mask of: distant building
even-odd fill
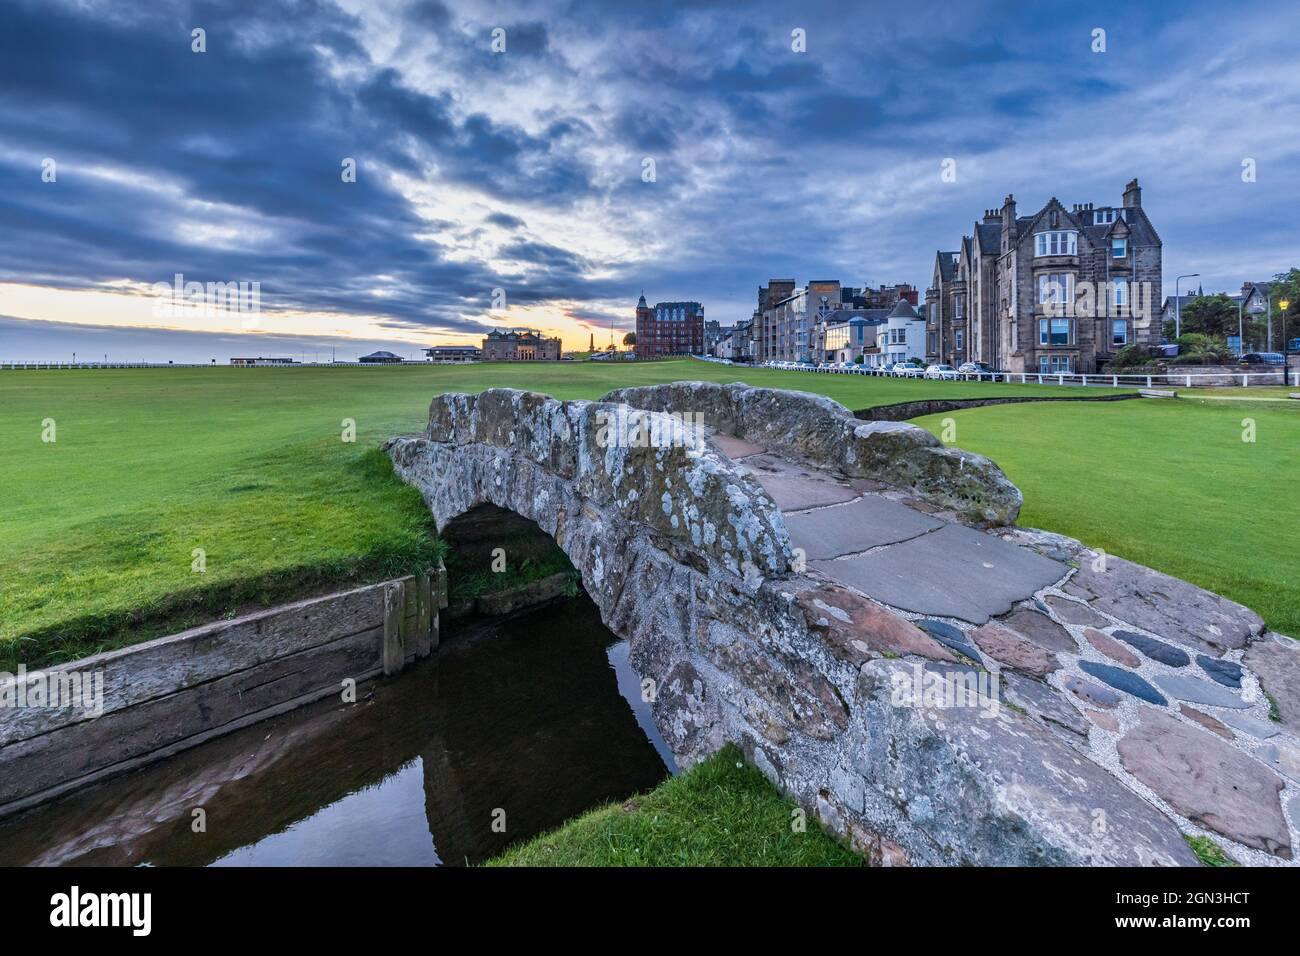
[[[518,328],[506,331],[492,331],[483,339],[482,356],[483,361],[559,361],[562,356],[561,340],[557,337],[551,338],[545,337],[537,330],[525,328]]]
[[[905,301],[914,306],[920,295],[914,286],[904,283],[872,289],[844,286],[837,280],[813,280],[800,289],[794,280],[774,279],[758,290],[758,305],[752,321],[752,353],[755,361],[837,362],[853,361],[877,347],[875,334],[897,302]]]
[[[479,347],[470,345],[458,345],[456,346],[435,346],[423,350],[430,361],[443,363],[456,362],[469,362],[478,360],[483,352]]]
[[[880,342],[880,331],[887,321],[891,310],[880,308],[867,309],[837,310],[827,315],[822,336],[822,347],[825,353],[820,360],[836,363],[858,363],[858,358],[862,358],[862,363],[871,366],[880,364],[881,359],[873,357],[881,355]]]
[[[284,366],[296,364],[295,360],[288,358],[258,357],[232,357],[229,365],[239,367],[270,366]]]
[[[688,354],[704,355],[706,351],[704,310],[700,302],[688,301],[658,302],[653,308],[648,306],[643,293],[635,310],[636,334],[635,352],[639,358]]]
[[[871,362],[887,366],[914,358],[919,360],[924,358],[926,337],[926,321],[906,299],[900,299],[889,315],[881,331],[879,362]]]
[[[403,360],[401,357],[389,351],[380,350],[360,357],[359,362],[363,364],[400,364]]]

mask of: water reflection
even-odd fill
[[[603,627],[593,603],[583,596],[501,622],[467,624],[446,633],[436,656],[375,687],[373,695],[353,706],[328,701],[260,724],[0,823],[0,865],[54,865],[425,865],[474,863],[597,805],[655,786],[671,768],[671,755],[652,724],[624,644]],[[206,813],[206,832],[195,832],[195,808]],[[505,833],[493,829],[500,812],[504,811]]]

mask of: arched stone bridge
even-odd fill
[[[655,722],[684,766],[733,741],[782,789],[877,862],[932,864],[1197,864],[1185,836],[1209,837],[1242,863],[1290,862],[1300,813],[1300,652],[1247,608],[1058,535],[1014,528],[1022,496],[991,460],[949,447],[908,423],[861,421],[826,397],[733,384],[677,383],[611,392],[601,402],[569,401],[508,389],[435,397],[424,436],[395,438],[385,445],[400,475],[421,490],[440,528],[483,503],[509,509],[539,524],[568,554],[609,628],[629,640],[634,668],[655,684]]]

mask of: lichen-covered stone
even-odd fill
[[[991,525],[1013,524],[1023,501],[1021,493],[990,459],[954,448],[945,448],[931,433],[905,422],[859,422],[847,408],[824,396],[792,391],[751,387],[742,383],[680,382],[620,389],[608,393],[601,401],[627,404],[636,408],[701,416],[708,427],[780,454],[852,477],[878,481],[911,491],[919,498]]]

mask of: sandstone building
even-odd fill
[[[562,355],[560,338],[545,338],[538,330],[524,328],[505,331],[492,331],[483,339],[482,356],[483,361],[559,361]]]
[[[1077,203],[1067,210],[1055,197],[1031,216],[1018,216],[1014,196],[1008,196],[1000,209],[989,209],[955,251],[937,251],[930,289],[926,291],[927,360],[957,365],[967,361],[983,361],[1000,370],[1021,373],[1095,373],[1120,349],[1135,343],[1156,345],[1161,339],[1161,241],[1143,208],[1137,179],[1127,183],[1120,207]]]

